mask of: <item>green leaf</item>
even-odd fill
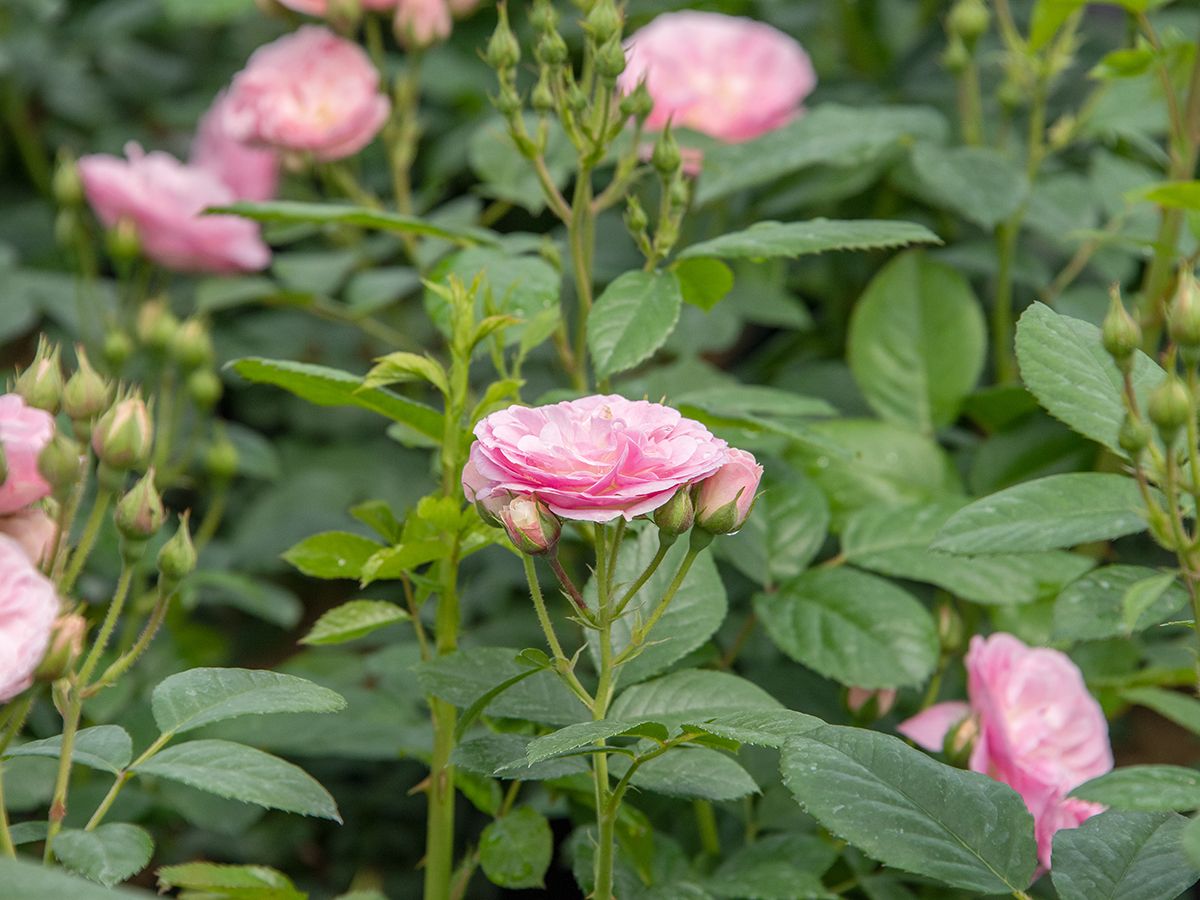
[[[1065,585],[1085,574],[1095,563],[1089,557],[1060,551],[965,558],[929,550],[929,546],[940,528],[964,504],[956,499],[941,502],[893,507],[866,507],[856,512],[847,520],[841,536],[842,551],[849,563],[881,574],[930,583],[973,602],[992,605],[1017,605],[1056,593]]]
[[[1181,833],[1180,842],[1185,855],[1193,867],[1200,867],[1200,819],[1194,818],[1185,825]]]
[[[708,312],[727,296],[734,286],[734,277],[732,271],[718,259],[700,258],[682,260],[671,267],[679,281],[683,301]]]
[[[145,868],[153,855],[154,843],[149,834],[141,828],[127,824],[102,824],[93,830],[67,829],[55,837],[53,844],[54,853],[65,866],[78,874],[109,887],[125,881]]]
[[[1200,735],[1200,700],[1177,692],[1150,687],[1128,689],[1122,692],[1121,697],[1128,702],[1147,707],[1195,734]]]
[[[1061,900],[1176,900],[1200,877],[1200,872],[1184,854],[1179,842],[1187,820],[1176,814],[1119,812],[1111,811],[1090,818],[1077,828],[1060,830],[1054,837],[1052,879]]]
[[[386,580],[399,580],[403,574],[414,573],[416,569],[423,565],[446,556],[448,551],[447,543],[438,539],[408,541],[376,550],[362,566],[360,574],[360,584],[364,587],[377,581]]]
[[[621,667],[620,681],[627,684],[653,677],[700,646],[714,634],[724,620],[727,610],[726,592],[711,553],[703,553],[695,561],[667,610],[649,636],[643,650]],[[658,569],[632,599],[621,618],[614,622],[611,631],[613,653],[620,654],[631,645],[634,627],[649,618],[672,580],[687,551],[687,541],[679,540],[672,547]],[[626,539],[620,551],[614,577],[618,597],[623,597],[625,589],[634,583],[654,557],[659,547],[658,528],[643,528],[636,541]],[[596,585],[592,580],[584,589],[585,599],[594,609],[596,604]],[[594,660],[599,661],[599,639],[594,631],[587,635]]]
[[[485,736],[464,741],[456,747],[453,756],[456,765],[467,770],[481,775],[503,779],[530,781],[545,781],[572,776],[587,775],[588,769],[583,759],[576,756],[552,759],[531,766],[526,763],[526,750],[529,740],[517,734],[489,734]]]
[[[724,418],[735,418],[740,415],[764,416],[791,419],[833,416],[838,412],[829,402],[823,399],[763,385],[739,384],[735,383],[685,391],[671,397],[673,405],[680,409],[697,410]]]
[[[492,647],[484,647],[443,655],[414,667],[416,678],[424,691],[464,709],[470,706],[481,696],[502,682],[529,671],[528,667],[517,662],[518,650]],[[565,725],[591,718],[588,709],[553,672],[543,671],[527,678],[498,696],[490,704],[484,712],[490,715],[524,719],[552,725]]]
[[[485,196],[509,201],[537,215],[545,208],[546,200],[535,170],[513,141],[505,120],[498,115],[483,122],[471,135],[467,144],[467,154],[470,167],[482,183],[479,189]],[[551,119],[547,134],[547,140],[543,155],[552,180],[557,187],[563,187],[574,170],[576,159],[574,148],[557,121]],[[531,113],[525,115],[525,124],[531,134],[536,134],[539,127],[538,117]]]
[[[313,535],[304,539],[283,554],[283,559],[307,576],[325,579],[362,579],[365,564],[377,553],[384,548],[374,540],[349,532],[332,531]]]
[[[328,645],[345,643],[366,636],[381,628],[409,620],[410,614],[395,604],[383,601],[361,599],[350,601],[326,612],[320,617],[306,636],[300,639],[300,643],[312,645]]]
[[[900,255],[881,270],[869,284],[853,312],[848,339],[848,360],[856,381],[870,404],[884,419],[928,433],[953,421],[980,377],[986,356],[986,327],[983,314],[968,282],[961,274],[914,251]]]
[[[456,226],[440,225],[415,217],[386,211],[340,204],[312,203],[289,201],[273,201],[258,203],[243,202],[209,209],[208,213],[234,215],[265,223],[335,225],[346,225],[395,233],[437,238],[463,244],[496,244],[497,236],[488,230],[471,226]]]
[[[444,395],[448,395],[450,391],[448,377],[443,367],[439,362],[428,356],[409,352],[395,352],[378,359],[375,366],[370,370],[364,380],[363,385],[366,389],[385,387],[392,384],[418,380],[423,380],[433,385]]]
[[[1056,639],[1088,641],[1124,636],[1159,624],[1167,620],[1188,603],[1188,595],[1180,584],[1169,585],[1138,613],[1130,625],[1133,610],[1145,597],[1129,599],[1135,588],[1162,580],[1167,574],[1142,566],[1110,565],[1095,570],[1067,586],[1058,596],[1053,611],[1053,634]]]
[[[370,410],[411,428],[425,437],[441,442],[444,436],[443,416],[437,410],[382,388],[363,389],[362,379],[349,373],[328,367],[304,363],[248,357],[229,364],[237,373],[250,382],[277,386],[317,406],[351,406]]]
[[[780,749],[790,738],[802,735],[826,724],[818,718],[788,709],[763,709],[719,715],[696,724],[689,722],[683,726],[690,729],[702,729],[707,733],[742,744]]]
[[[1130,586],[1122,598],[1122,620],[1127,632],[1132,633],[1147,612],[1160,606],[1160,602],[1169,589],[1178,586],[1176,572],[1165,572],[1139,581]]]
[[[759,792],[757,784],[739,763],[729,756],[716,750],[706,748],[678,747],[641,765],[630,779],[630,783],[639,789],[683,799],[699,799],[717,802],[740,799]],[[619,756],[610,759],[610,769],[614,776],[622,776],[632,763],[627,757]]]
[[[263,866],[240,866],[198,862],[166,867],[157,870],[160,889],[164,891],[176,888],[233,900],[307,900],[308,895],[298,890],[289,878],[279,871]]]
[[[72,755],[73,762],[111,773],[115,775],[128,766],[132,758],[132,741],[129,735],[123,728],[113,725],[103,725],[81,729],[76,735]],[[53,737],[10,747],[3,753],[3,757],[41,757],[60,758],[63,735]]]
[[[251,747],[223,740],[194,740],[162,751],[134,769],[139,775],[149,775],[183,783],[219,796],[274,809],[341,822],[335,801],[321,785],[299,767]]]
[[[756,223],[746,230],[731,233],[687,247],[680,254],[680,259],[708,258],[761,260],[776,257],[792,258],[838,250],[859,250],[892,248],[918,243],[942,243],[939,238],[923,226],[913,223],[890,220],[831,220],[819,218],[807,221],[786,223],[770,221]]]
[[[1116,769],[1082,784],[1071,791],[1071,796],[1120,810],[1139,812],[1182,812],[1200,809],[1200,771],[1175,765],[1135,765]]]
[[[931,877],[951,886],[981,894],[1008,893],[1027,888],[1037,864],[1032,818],[1016,791],[984,775],[954,769],[937,762],[894,737],[863,729],[827,725],[790,740],[782,749],[781,768],[786,786],[805,810],[829,830],[886,865]]]
[[[939,532],[931,548],[951,553],[984,555],[1043,551],[1115,538],[1142,531],[1147,527],[1138,486],[1132,478],[1112,473],[1069,473],[1050,476],[1019,484],[971,503],[949,519]]]
[[[588,317],[588,344],[598,378],[605,378],[634,367],[649,358],[668,338],[676,325],[681,311],[682,295],[678,278],[671,272],[646,272],[634,271],[620,276],[608,286],[597,300]]]
[[[843,684],[872,689],[921,684],[932,672],[937,661],[938,647],[935,625],[926,609],[908,593],[886,580],[847,568],[816,569],[782,584],[776,592],[759,594],[754,605],[771,639],[789,656],[821,674]]]
[[[611,718],[630,721],[655,721],[675,725],[688,721],[702,722],[708,718],[751,710],[778,710],[782,705],[754,683],[729,673],[710,670],[691,669],[674,672],[662,677],[630,687],[618,695],[609,712]]]
[[[626,721],[611,719],[603,719],[598,721],[578,723],[536,738],[527,745],[526,756],[530,764],[535,764],[581,748],[600,744],[610,738],[634,733],[645,734],[647,725],[657,725],[660,739],[666,740],[668,736],[666,727],[651,721]]]
[[[1157,183],[1142,191],[1136,192],[1137,198],[1143,200],[1152,202],[1164,207],[1192,211],[1200,211],[1200,181],[1170,181]]]
[[[45,821],[27,821],[14,824],[10,826],[10,836],[13,842],[14,846],[43,841],[47,838],[49,822]]]
[[[938,206],[952,211],[988,231],[1010,217],[1023,203],[1029,191],[1029,183],[1025,174],[1011,157],[991,148],[962,146],[946,147],[930,143],[916,145],[911,154],[911,164],[923,194],[927,196]]]
[[[254,578],[230,571],[202,570],[191,573],[184,585],[183,592],[185,608],[190,609],[198,605],[225,605],[285,629],[291,629],[298,624],[303,614],[303,606],[294,593],[271,581],[261,578]]]
[[[724,539],[717,545],[724,557],[749,578],[764,586],[801,574],[816,556],[825,542],[830,522],[829,503],[814,482],[797,471],[781,467],[773,467],[768,470],[763,488],[755,504],[753,513],[739,532]]]
[[[1023,313],[1017,326],[1016,349],[1023,382],[1050,414],[1079,433],[1102,444],[1122,456],[1127,455],[1119,448],[1118,436],[1125,412],[1122,375],[1102,346],[1100,330],[1090,323],[1064,316],[1039,303],[1034,303]],[[1145,410],[1149,394],[1165,377],[1163,370],[1140,350],[1135,355],[1132,376],[1140,407]]]
[[[493,884],[510,889],[544,888],[544,877],[553,857],[554,843],[550,825],[544,816],[529,806],[519,806],[508,814],[490,823],[482,833],[479,846],[480,863],[485,875]]]
[[[3,887],[4,900],[79,900],[153,900],[155,895],[143,891],[126,888],[115,890],[104,887],[32,861],[23,859],[11,859],[0,855],[0,883]]]
[[[739,144],[722,145],[706,150],[703,169],[696,191],[696,205],[704,205],[742,190],[762,185],[777,184],[782,177],[812,166],[827,165],[844,169],[862,168],[877,160],[895,155],[903,145],[919,138],[935,142],[944,139],[949,129],[943,116],[933,108],[913,106],[848,106],[826,103],[809,110],[797,120],[758,139]]]
[[[815,834],[769,834],[758,838],[732,853],[707,880],[706,887],[717,897],[741,900],[797,900],[801,898],[824,898],[833,896],[823,886],[820,879],[838,857],[837,848],[830,842]]]

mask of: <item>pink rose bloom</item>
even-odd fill
[[[701,528],[718,533],[731,533],[740,529],[748,517],[756,496],[764,469],[750,452],[732,448],[728,453],[727,462],[713,475],[700,484],[695,500],[696,520]]]
[[[1112,769],[1113,763],[1106,720],[1098,703],[1087,690],[1080,671],[1066,655],[1053,649],[1029,647],[1011,635],[1002,634],[973,638],[966,658],[969,704],[949,703],[936,705],[900,725],[898,730],[928,750],[940,750],[947,730],[971,714],[977,719],[979,734],[970,757],[969,768],[1009,785],[1021,795],[1034,818],[1040,861],[1045,868],[1050,868],[1052,839],[1056,830],[1075,827],[1104,808],[1066,796],[1075,787]]]
[[[629,521],[668,502],[680,487],[700,481],[716,472],[727,461],[727,443],[714,437],[703,425],[668,407],[645,401],[630,401],[621,396],[595,396],[534,408],[514,406],[491,415],[477,423],[468,466],[464,473],[464,491],[478,503],[498,493],[536,497],[557,515],[570,520],[608,522],[620,516]]]
[[[33,503],[49,495],[51,487],[38,470],[38,457],[55,432],[54,418],[47,412],[30,406],[17,394],[0,395],[0,445],[3,449],[7,473],[0,487],[0,515],[7,515],[21,511]]]
[[[312,153],[318,160],[329,161],[351,156],[371,142],[387,120],[391,104],[380,91],[380,75],[363,49],[323,27],[309,25],[256,50],[244,69],[234,77],[227,98],[225,125],[231,137],[243,143],[285,151]]]
[[[237,217],[202,215],[206,208],[234,203],[239,197],[216,174],[202,167],[185,164],[165,152],[146,153],[135,143],[126,145],[127,160],[105,154],[81,157],[78,166],[89,203],[105,226],[111,228],[122,220],[130,221],[136,229],[144,255],[163,266],[177,271],[229,273],[264,269],[270,261],[270,250],[262,240],[258,224]]]
[[[798,114],[802,102],[816,86],[816,76],[807,54],[796,41],[771,26],[749,19],[704,12],[686,11],[661,15],[626,41],[627,67],[618,80],[620,88],[628,94],[644,79],[655,104],[646,127],[660,131],[668,122],[731,143],[748,141],[787,124]]]
[[[452,26],[451,11],[446,0],[398,0],[394,22],[394,30],[399,40],[408,48],[425,48],[445,40],[451,34]]]
[[[35,565],[43,565],[52,546],[57,530],[57,524],[42,509],[32,507],[0,518],[0,534],[6,535],[16,541]]]
[[[0,535],[0,704],[21,693],[31,685],[34,673],[46,652],[60,605],[54,586],[32,563],[19,543],[4,535]]]
[[[328,15],[331,4],[330,0],[278,0],[282,5],[296,11],[318,17],[324,17]],[[360,0],[362,10],[370,11],[383,11],[393,9],[400,0]],[[332,4],[336,10],[337,5],[336,0]]]
[[[279,158],[275,152],[246,146],[230,135],[227,122],[227,96],[222,92],[202,119],[192,146],[191,163],[213,173],[232,190],[237,199],[258,202],[269,200],[275,196],[279,179]]]

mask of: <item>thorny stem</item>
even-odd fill
[[[101,488],[98,492],[80,540],[73,553],[59,586],[60,593],[65,595],[70,593],[88,558],[97,538],[113,495],[111,491]]]
[[[562,678],[576,695],[591,709],[595,701],[593,697],[588,693],[572,670],[570,662],[563,650],[547,610],[542,592],[537,576],[533,556],[523,555],[524,569],[538,619],[553,655],[556,673]]]

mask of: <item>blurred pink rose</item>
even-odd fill
[[[731,533],[740,529],[745,522],[754,503],[764,469],[750,452],[732,448],[728,453],[727,461],[716,473],[702,482],[698,489],[695,505],[697,523],[702,529],[716,533]]]
[[[1111,770],[1113,763],[1106,720],[1098,703],[1087,690],[1080,671],[1067,656],[1053,649],[1029,647],[1011,635],[1002,634],[972,638],[967,658],[969,709],[959,703],[939,704],[900,725],[898,730],[929,750],[941,750],[946,731],[969,713],[978,720],[979,735],[970,756],[969,769],[988,775],[1012,787],[1021,795],[1034,818],[1040,859],[1043,867],[1050,868],[1052,837],[1058,829],[1075,827],[1104,808],[1065,796],[1078,785]],[[934,724],[946,724],[939,734]]]
[[[363,49],[321,26],[308,25],[256,50],[243,70],[235,76],[228,93],[224,123],[231,137],[244,143],[284,151],[309,152],[322,161],[337,160],[357,153],[373,139],[385,123],[391,106],[380,90],[380,75]]]
[[[57,532],[57,524],[42,509],[32,507],[12,514],[0,517],[0,534],[6,535],[20,544],[28,557],[35,565],[41,565],[46,559]]]
[[[213,171],[184,163],[163,152],[146,153],[135,143],[126,145],[127,160],[107,155],[92,155],[81,158],[78,165],[89,203],[106,227],[114,227],[121,220],[129,221],[136,229],[143,253],[166,268],[182,271],[226,273],[264,269],[270,261],[270,251],[261,238],[259,225],[237,217],[201,215],[209,207],[231,204],[239,198]]]
[[[323,17],[328,15],[330,6],[337,6],[336,0],[305,0],[278,0],[282,5],[296,11],[314,16]],[[360,0],[362,10],[370,11],[380,11],[393,9],[400,0]]]
[[[460,18],[468,15],[474,11],[479,5],[480,0],[446,0],[446,3],[453,15]]]
[[[232,190],[237,199],[258,202],[272,199],[276,193],[279,177],[279,158],[277,152],[247,146],[232,137],[228,130],[227,113],[228,103],[227,94],[221,93],[200,122],[191,152],[191,163],[213,173]]]
[[[500,492],[536,497],[557,515],[570,520],[606,522],[622,516],[627,520],[652,511],[669,501],[679,487],[700,481],[717,471],[728,457],[727,443],[714,437],[703,425],[666,406],[614,396],[590,396],[578,400],[534,408],[514,406],[488,416],[475,426],[476,437],[464,475],[464,488],[479,503]]]
[[[661,15],[626,41],[627,66],[619,81],[620,89],[631,93],[643,78],[655,105],[646,126],[657,131],[671,121],[675,126],[700,132],[726,142],[744,142],[783,126],[796,116],[804,99],[816,86],[816,76],[807,54],[795,40],[768,25],[753,20],[714,13],[686,11]]]
[[[0,395],[0,446],[3,450],[7,473],[0,487],[0,515],[8,515],[20,511],[50,494],[50,485],[41,475],[38,468],[38,456],[53,436],[55,429],[54,418],[47,412],[30,406],[17,394]]]
[[[60,605],[54,586],[32,563],[19,543],[6,535],[0,535],[0,704],[11,699],[29,687],[34,673],[46,652]]]
[[[394,22],[394,29],[398,39],[405,47],[417,49],[429,47],[448,38],[452,30],[451,10],[445,0],[398,0]]]

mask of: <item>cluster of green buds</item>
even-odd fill
[[[944,23],[948,41],[947,48],[943,56],[943,63],[949,71],[957,73],[964,70],[974,55],[979,40],[990,28],[990,13],[984,0],[956,0],[949,12]]]

